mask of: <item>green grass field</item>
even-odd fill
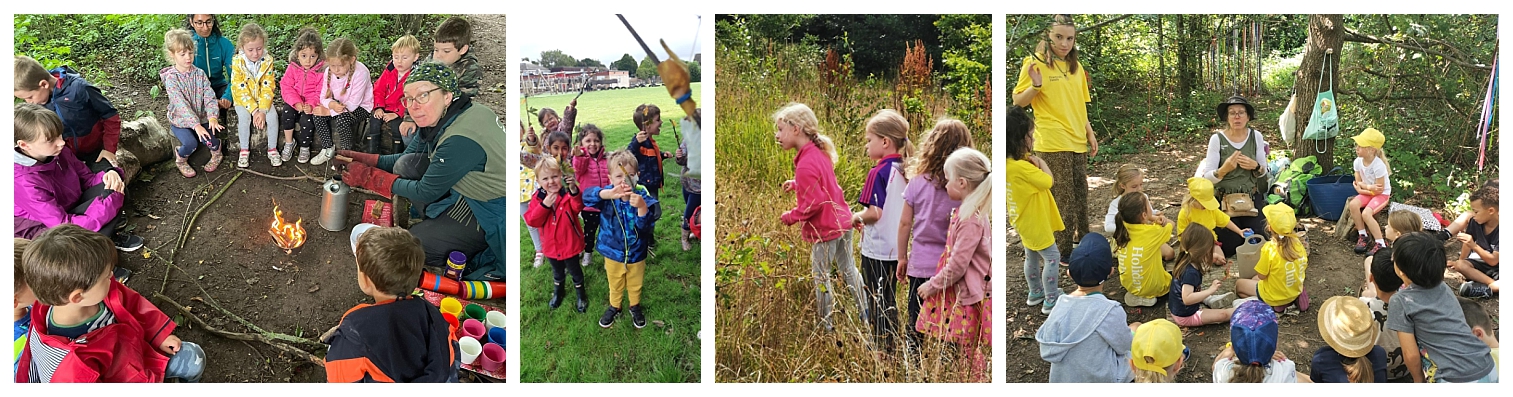
[[[520,259],[521,273],[521,379],[525,382],[692,382],[700,381],[700,258],[698,245],[684,253],[678,239],[684,204],[679,176],[683,169],[670,159],[665,162],[664,186],[659,194],[664,216],[656,223],[655,234],[659,244],[648,260],[641,297],[648,324],[644,329],[635,329],[626,310],[610,329],[601,329],[596,322],[607,306],[608,288],[602,256],[597,255],[584,270],[589,305],[587,313],[576,313],[570,276],[566,290],[569,298],[555,311],[547,306],[553,287],[550,265],[531,267],[535,251],[523,221],[517,222],[522,231]],[[662,86],[636,89],[590,92],[579,98],[578,124],[592,123],[604,130],[607,150],[623,150],[637,131],[630,118],[636,106],[642,103],[655,103],[662,111],[665,124],[657,141],[666,152],[676,151],[677,143],[671,128],[684,115]],[[573,94],[529,98],[529,106],[536,108],[549,107],[561,112]],[[692,86],[695,100],[699,98],[699,83]]]

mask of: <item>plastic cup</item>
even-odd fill
[[[481,322],[486,320],[486,316],[487,310],[481,306],[477,304],[470,303],[465,306],[464,313],[467,318],[479,320]]]
[[[488,338],[490,343],[498,344],[502,346],[506,345],[506,333],[504,328],[493,328],[488,331]]]
[[[449,333],[455,333],[460,325],[460,323],[456,316],[448,313],[443,313],[443,319],[449,324]]]
[[[481,341],[486,340],[486,326],[477,320],[473,319],[465,319],[462,324],[462,336],[472,337]]]
[[[505,327],[505,317],[504,313],[497,311],[488,311],[485,317],[485,324],[490,328],[501,328]]]
[[[486,372],[496,372],[502,367],[505,357],[505,351],[503,347],[494,343],[488,343],[483,345],[481,359],[481,365]]]
[[[459,339],[459,349],[461,352],[461,360],[463,365],[473,364],[482,352],[482,345],[478,339],[465,336]]]
[[[459,320],[463,319],[461,314],[463,307],[457,299],[450,297],[446,297],[440,300],[439,310],[444,314],[451,314],[454,318]]]

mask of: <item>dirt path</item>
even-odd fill
[[[1317,305],[1336,295],[1358,296],[1365,277],[1362,256],[1353,253],[1350,243],[1330,236],[1336,223],[1316,218],[1303,218],[1298,221],[1308,228],[1309,267],[1306,287],[1313,305],[1308,312],[1284,315],[1280,319],[1280,350],[1297,363],[1299,372],[1308,373],[1313,351],[1326,345],[1317,329]],[[1110,188],[1113,174],[1122,163],[1136,163],[1146,169],[1144,189],[1151,197],[1154,208],[1174,220],[1186,191],[1185,179],[1192,176],[1203,155],[1201,143],[1177,145],[1160,145],[1149,152],[1129,155],[1117,162],[1105,162],[1091,166],[1088,181],[1089,191],[1087,209],[1091,232],[1103,232],[1102,221],[1113,195]],[[1045,383],[1049,376],[1049,364],[1040,358],[1035,333],[1046,318],[1038,308],[1022,305],[1026,292],[1023,266],[1024,252],[1017,232],[1010,227],[1007,253],[1005,318],[1007,378],[1012,382]],[[1179,374],[1180,382],[1212,382],[1211,363],[1229,339],[1228,325],[1209,325],[1184,329],[1184,342],[1192,351],[1191,360]],[[1125,309],[1129,321],[1147,321],[1168,317],[1167,302],[1163,296],[1155,307]],[[1125,291],[1115,277],[1105,283],[1105,293],[1112,299],[1122,301]],[[1482,300],[1482,304],[1497,322],[1499,300]],[[1459,274],[1449,273],[1445,281],[1453,288],[1464,280]],[[1070,292],[1076,287],[1064,276],[1059,287]],[[1232,278],[1221,287],[1220,293],[1233,291],[1234,285]],[[1206,281],[1221,276],[1222,269],[1205,276]]]
[[[474,99],[493,109],[503,120],[507,104],[507,98],[514,95],[507,95],[507,67],[509,60],[506,53],[506,16],[501,14],[467,15],[473,29],[473,44],[470,50],[479,60],[484,71],[480,86],[480,94]]]

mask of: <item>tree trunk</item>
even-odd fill
[[[178,142],[169,131],[153,117],[145,117],[122,124],[119,144],[117,155],[118,164],[124,172],[123,179],[129,183],[144,168],[159,162],[172,160],[174,156],[174,147]]]
[[[1344,32],[1343,17],[1337,13],[1325,15],[1310,15],[1304,56],[1295,75],[1295,91],[1298,96],[1294,115],[1299,131],[1306,128],[1312,115],[1316,94],[1321,91],[1320,82],[1320,74],[1325,72],[1323,83],[1327,85],[1332,77],[1336,88],[1340,85],[1338,77],[1339,57],[1343,43]],[[1298,145],[1294,148],[1293,159],[1314,155],[1322,169],[1329,170],[1333,167],[1334,138],[1321,141],[1313,140],[1302,140],[1300,131]],[[1327,51],[1332,51],[1328,70],[1324,70],[1324,58]],[[1316,147],[1322,149],[1323,153],[1319,153]]]
[[[1183,99],[1182,107],[1186,109],[1190,108],[1190,98],[1194,87],[1195,79],[1194,64],[1197,60],[1197,55],[1194,49],[1195,40],[1193,38],[1191,26],[1196,24],[1191,20],[1202,16],[1190,15],[1176,15],[1176,31],[1178,36],[1177,49],[1177,87],[1178,97]]]

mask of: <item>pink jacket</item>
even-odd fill
[[[319,98],[321,91],[321,84],[326,64],[322,61],[307,69],[299,66],[297,62],[290,62],[279,83],[283,102],[289,105],[304,104],[315,106],[322,106]]]
[[[610,185],[608,165],[606,155],[602,149],[598,156],[591,156],[584,153],[580,148],[580,155],[572,156],[572,164],[575,171],[575,177],[580,186],[603,186]],[[583,210],[589,212],[598,212],[598,208],[588,207]]]
[[[799,149],[795,161],[794,191],[797,199],[797,207],[781,215],[782,222],[789,225],[801,222],[801,236],[804,241],[812,243],[831,241],[844,235],[852,214],[835,176],[833,163],[828,154],[818,148],[812,142]]]
[[[353,70],[349,77],[341,77],[333,76],[328,67],[323,76],[320,99],[321,105],[330,108],[333,101],[337,101],[346,106],[348,111],[361,108],[371,111],[373,107],[373,90],[368,68],[359,61],[354,61]],[[333,110],[333,115],[338,114]]]
[[[956,288],[957,304],[964,306],[975,304],[987,297],[990,291],[991,257],[992,248],[989,230],[984,219],[979,216],[954,220],[948,232],[947,246],[950,255],[936,275],[925,283],[932,289]]]

